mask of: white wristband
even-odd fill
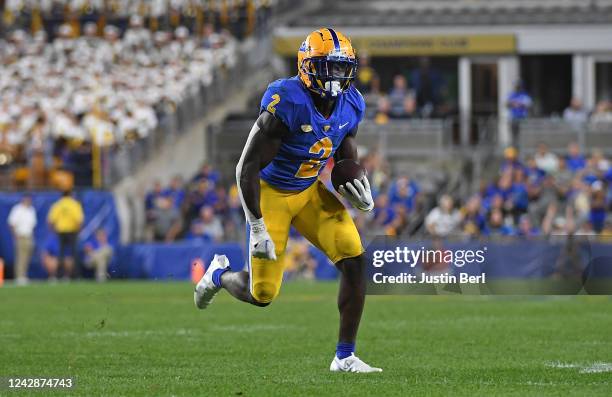
[[[260,234],[266,232],[266,227],[263,218],[260,218],[249,222],[251,233],[256,234]]]

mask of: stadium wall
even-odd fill
[[[108,192],[92,190],[84,190],[75,193],[75,197],[82,205],[85,218],[84,225],[79,235],[79,246],[90,239],[98,228],[102,228],[107,232],[110,245],[117,248],[119,244],[119,221],[114,200],[112,194]],[[53,234],[46,222],[49,209],[61,196],[61,192],[38,192],[32,195],[32,201],[37,217],[37,223],[34,233],[35,246],[29,271],[31,278],[45,278],[47,275],[41,264],[41,254],[48,240]],[[4,236],[0,241],[0,256],[11,268],[14,261],[14,244],[11,232],[7,223],[8,216],[11,208],[21,200],[23,193],[10,193],[2,192],[0,196],[0,236]]]
[[[103,228],[107,231],[110,244],[115,248],[115,255],[109,269],[110,278],[126,278],[168,280],[190,280],[192,264],[197,258],[207,265],[216,253],[228,255],[233,271],[242,270],[245,266],[245,256],[243,246],[238,242],[214,243],[201,240],[190,240],[172,243],[123,244],[119,242],[119,222],[113,196],[109,192],[86,190],[75,193],[76,197],[82,204],[85,215],[85,224],[79,235],[79,247],[90,239],[97,228]],[[546,278],[555,272],[559,261],[563,259],[564,245],[541,239],[524,239],[481,242],[457,242],[445,244],[444,249],[456,251],[475,249],[487,245],[486,262],[481,266],[466,266],[456,269],[476,275],[484,269],[490,277],[505,278]],[[61,197],[59,192],[40,192],[33,195],[33,204],[37,212],[38,222],[35,231],[35,249],[29,272],[30,278],[46,278],[46,273],[41,264],[41,253],[52,233],[45,222],[50,206]],[[6,221],[10,210],[22,197],[22,193],[1,193],[0,198],[0,235],[7,237],[0,240],[0,255],[11,269],[14,261],[13,240]],[[586,265],[595,261],[612,257],[612,244],[585,239],[582,244],[581,264]],[[315,278],[322,280],[336,279],[337,271],[321,251],[311,246],[310,253],[317,263]],[[408,244],[408,248],[417,250],[431,245],[430,241],[425,240]],[[387,274],[399,273],[407,271],[406,265],[396,265],[387,268]],[[598,277],[612,277],[612,266],[599,267]],[[367,251],[375,250],[375,242]]]

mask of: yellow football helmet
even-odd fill
[[[348,90],[356,75],[357,63],[354,50],[349,39],[341,33],[330,28],[322,28],[307,35],[298,52],[297,63],[299,76],[305,87],[325,98],[334,97]]]

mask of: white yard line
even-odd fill
[[[554,368],[580,368],[583,366],[580,364],[569,363],[555,362],[548,362],[550,363],[546,363],[546,366]]]
[[[594,364],[588,367],[584,368],[579,371],[581,373],[595,373],[612,372],[612,363],[594,363]]]
[[[60,333],[61,336],[76,337],[99,338],[127,338],[150,337],[171,337],[176,336],[180,337],[193,336],[199,336],[206,332],[231,332],[246,333],[272,331],[290,331],[297,327],[289,325],[265,325],[215,325],[200,329],[155,330],[127,330],[121,331],[101,330],[82,332],[74,332],[72,331]],[[6,337],[6,334],[1,336]]]
[[[229,325],[225,326],[219,325],[210,326],[212,331],[229,332],[238,332],[242,333],[247,332],[273,331],[278,330],[286,330],[295,329],[295,326],[287,325],[249,325],[251,326]]]
[[[546,366],[554,368],[563,369],[569,368],[578,369],[580,374],[597,373],[612,372],[612,363],[599,362],[589,363],[572,363],[554,362],[546,363]]]
[[[74,336],[83,337],[83,336],[92,338],[99,337],[105,338],[108,337],[131,337],[154,336],[191,336],[201,333],[197,330],[183,329],[179,329],[175,330],[166,331],[162,330],[157,331],[151,330],[137,330],[115,331],[91,331],[83,333],[69,332],[62,333],[63,336]]]

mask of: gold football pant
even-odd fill
[[[249,256],[250,292],[257,302],[266,303],[270,302],[278,295],[282,282],[284,267],[284,255],[291,225],[315,246],[325,253],[334,264],[345,258],[356,257],[364,252],[360,237],[353,220],[344,206],[319,180],[303,191],[292,191],[280,190],[261,180],[260,206],[267,230],[274,243],[277,260],[268,260]]]

